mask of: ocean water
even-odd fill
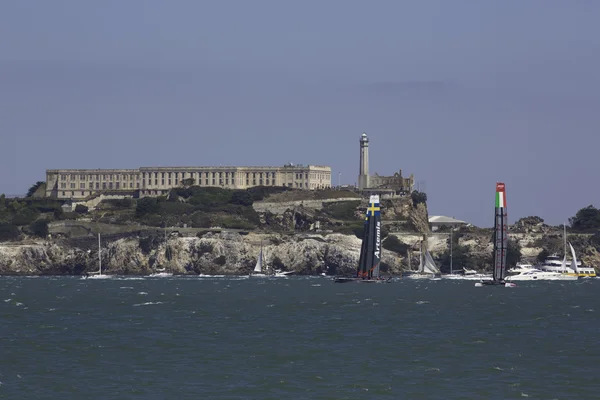
[[[569,282],[521,282],[517,288],[474,287],[474,281],[398,281],[388,284],[335,284],[325,277],[291,277],[284,279],[197,278],[130,278],[91,280],[64,277],[0,278],[0,399],[414,399],[599,399],[600,349],[596,341],[600,328],[600,278]]]

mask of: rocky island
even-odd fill
[[[303,191],[279,187],[257,187],[239,190],[192,186],[174,189],[166,196],[156,198],[124,199],[101,199],[93,208],[45,198],[28,197],[19,199],[0,198],[0,275],[80,275],[98,270],[98,251],[101,252],[103,271],[110,274],[145,275],[161,271],[177,274],[248,274],[255,264],[261,245],[267,266],[302,275],[328,274],[350,274],[355,270],[359,255],[363,220],[367,199],[352,191],[332,190]],[[492,230],[467,225],[452,229],[444,228],[431,232],[425,194],[416,191],[410,194],[390,196],[382,200],[383,246],[382,273],[397,275],[408,269],[416,269],[421,241],[427,246],[444,273],[450,271],[450,240],[454,271],[465,267],[483,270],[491,268]],[[549,226],[539,217],[520,218],[510,228],[508,265],[520,260],[535,262],[552,253],[562,254],[563,228]],[[600,211],[590,206],[578,211],[568,228],[568,237],[584,265],[600,266]],[[98,248],[98,232],[101,236],[101,249]]]

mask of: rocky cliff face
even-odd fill
[[[263,251],[267,265],[301,274],[337,274],[352,273],[357,266],[360,249],[360,241],[356,236],[337,234],[320,235],[316,234],[289,235],[277,234],[252,234],[224,233],[208,233],[201,237],[180,237],[170,238],[166,241],[158,237],[139,238],[135,237],[120,239],[109,243],[102,247],[103,272],[110,274],[147,274],[165,269],[178,274],[247,274],[254,268],[262,241]],[[90,239],[89,250],[75,247],[67,241],[47,242],[43,241],[25,245],[0,245],[0,275],[77,274],[98,271],[98,253]],[[385,251],[383,260],[395,274],[400,271],[399,258],[394,254]]]

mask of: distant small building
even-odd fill
[[[430,216],[429,219],[429,223],[431,226],[431,230],[434,231],[438,230],[441,227],[448,227],[453,228],[458,226],[467,225],[467,222],[453,218],[445,216]]]

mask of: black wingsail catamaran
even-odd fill
[[[371,195],[369,201],[364,224],[364,232],[362,241],[358,267],[355,277],[335,277],[334,282],[340,283],[357,281],[360,282],[373,282],[377,283],[390,281],[380,278],[380,267],[382,246],[381,245],[381,212],[378,195]]]
[[[496,182],[496,189],[495,212],[494,232],[493,267],[492,280],[487,281],[483,281],[475,286],[488,285],[516,286],[514,284],[505,282],[506,270],[506,262],[508,247],[508,226],[506,200],[505,184],[501,182]]]

